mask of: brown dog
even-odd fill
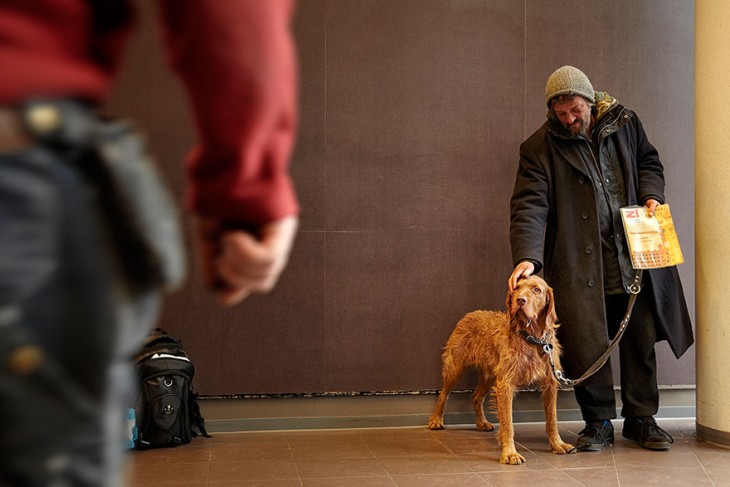
[[[552,451],[557,454],[572,453],[575,447],[562,441],[558,431],[556,408],[558,384],[553,375],[549,358],[541,346],[528,342],[525,337],[529,336],[552,345],[552,354],[555,368],[560,370],[560,347],[555,336],[556,316],[552,289],[539,276],[530,276],[519,281],[515,290],[507,296],[507,313],[491,311],[474,311],[461,319],[449,338],[442,356],[443,364],[443,385],[433,414],[428,423],[429,429],[443,429],[444,407],[450,392],[465,369],[474,366],[481,370],[480,383],[471,397],[476,415],[476,425],[479,430],[491,431],[495,428],[484,416],[483,403],[486,395],[494,389],[494,401],[500,426],[499,441],[501,448],[500,464],[521,464],[527,460],[515,450],[512,416],[513,395],[522,387],[536,385],[542,391],[546,418],[546,429]]]

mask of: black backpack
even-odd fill
[[[192,384],[195,368],[184,350],[180,341],[159,329],[154,329],[147,338],[135,359],[138,388],[138,400],[135,408],[138,436],[134,446],[138,449],[142,449],[177,446],[188,443],[195,437],[199,435],[210,437],[205,428],[204,423]]]

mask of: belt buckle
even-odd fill
[[[62,118],[60,109],[56,104],[49,102],[39,102],[28,105],[24,111],[23,116],[26,128],[34,135],[41,137],[46,136],[60,129],[62,122]]]

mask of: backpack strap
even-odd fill
[[[191,423],[193,427],[198,429],[197,433],[194,428],[192,431],[193,436],[198,436],[198,431],[201,437],[211,438],[205,427],[204,419],[201,413],[199,404],[197,402],[198,394],[193,391],[191,386],[189,397],[189,411]]]

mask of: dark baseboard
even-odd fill
[[[730,433],[722,431],[709,427],[703,425],[698,422],[696,424],[696,432],[698,437],[712,444],[726,448],[730,448]]]
[[[216,432],[357,428],[385,428],[425,426],[436,400],[434,395],[409,394],[405,395],[339,397],[252,398],[246,399],[204,399],[200,400],[208,431]],[[694,388],[669,388],[660,390],[660,408],[656,418],[680,418],[695,417]],[[514,419],[515,423],[544,421],[542,401],[538,393],[529,391],[518,394],[514,402]],[[452,394],[446,407],[445,420],[446,425],[471,425],[475,421],[469,393]],[[581,421],[580,412],[571,391],[561,391],[558,400],[558,421]],[[486,415],[490,421],[496,422],[496,416],[490,412]]]

